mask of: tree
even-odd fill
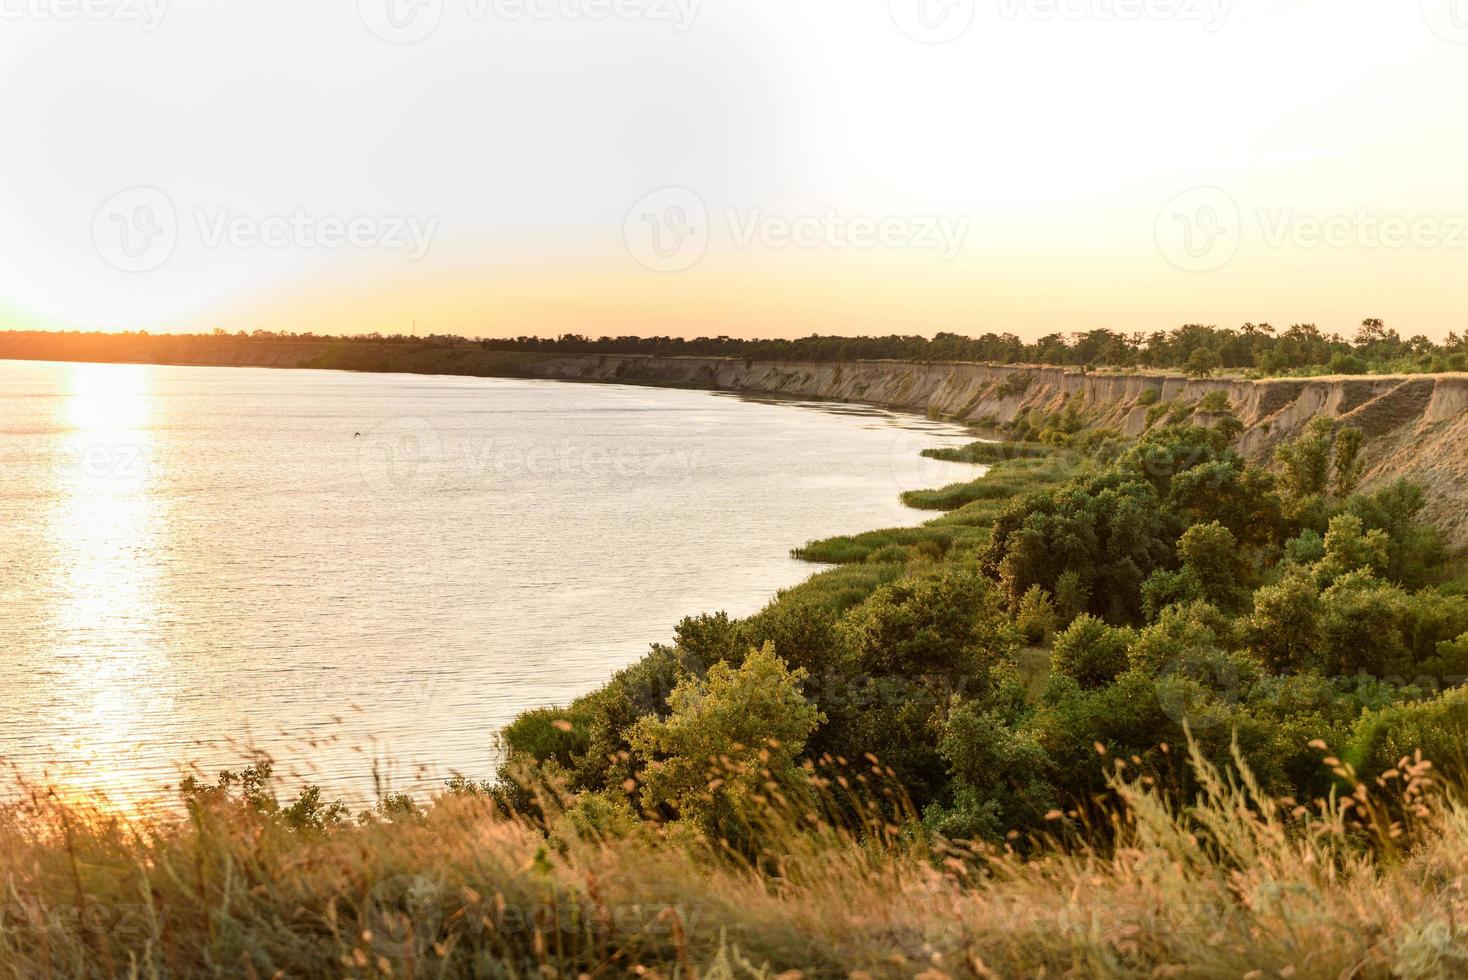
[[[1363,439],[1363,435],[1360,429],[1350,426],[1342,426],[1336,433],[1334,449],[1334,469],[1337,495],[1344,497],[1349,495],[1353,492],[1360,480],[1363,466],[1359,457]]]
[[[1040,586],[1035,584],[1022,597],[1016,616],[1016,627],[1027,642],[1033,645],[1049,643],[1059,624],[1055,605],[1049,592]]]
[[[1389,538],[1386,572],[1388,578],[1410,588],[1426,583],[1430,568],[1442,560],[1444,553],[1441,536],[1436,528],[1419,520],[1426,503],[1426,497],[1422,487],[1401,478],[1371,495],[1355,495],[1347,504],[1348,512],[1360,518],[1365,528],[1383,530]]]
[[[1129,629],[1110,627],[1101,620],[1089,615],[1081,615],[1067,629],[1056,636],[1051,659],[1052,670],[1074,679],[1084,688],[1096,688],[1111,682],[1128,667],[1128,647],[1136,638],[1135,632]]]
[[[1254,609],[1249,625],[1251,646],[1271,668],[1281,671],[1301,669],[1310,661],[1320,644],[1320,626],[1321,606],[1318,588],[1308,575],[1297,573],[1286,577],[1277,584],[1258,589],[1253,595]]]
[[[1331,439],[1335,425],[1334,420],[1324,416],[1317,416],[1310,421],[1300,436],[1277,447],[1274,458],[1281,471],[1281,488],[1287,496],[1299,500],[1314,496],[1322,496],[1328,491],[1331,459]]]
[[[1045,814],[1059,802],[1052,784],[1053,763],[1032,733],[1012,726],[999,713],[975,702],[967,702],[956,709],[946,726],[940,747],[954,781],[954,801],[949,807],[934,805],[925,814],[925,823],[938,832],[952,839],[1002,839],[1008,830],[1042,825]]]
[[[1221,359],[1215,351],[1207,348],[1198,348],[1192,351],[1184,365],[1184,371],[1190,378],[1208,378],[1221,366]]]
[[[1247,600],[1247,582],[1251,576],[1249,566],[1240,556],[1238,543],[1233,534],[1217,520],[1206,524],[1195,524],[1186,530],[1178,541],[1178,553],[1185,569],[1194,572],[1203,588],[1204,597],[1218,607],[1226,609],[1240,605]]]
[[[1364,674],[1378,676],[1408,672],[1411,668],[1407,638],[1403,633],[1407,618],[1406,597],[1401,590],[1374,577],[1368,571],[1354,571],[1342,576],[1321,594],[1320,644],[1316,653],[1308,657],[1306,666],[1313,667],[1328,675]]]
[[[1375,576],[1381,576],[1386,572],[1389,561],[1390,540],[1385,532],[1378,529],[1367,532],[1361,519],[1353,514],[1342,514],[1332,519],[1324,539],[1324,557],[1315,566],[1315,577],[1322,586],[1327,586],[1343,575],[1359,571]]]
[[[831,721],[813,739],[812,749],[855,758],[870,751],[896,772],[919,807],[941,795],[947,770],[934,738],[949,710],[960,698],[980,699],[993,689],[996,668],[1012,662],[1019,640],[995,593],[984,578],[969,570],[953,570],[941,575],[907,579],[878,588],[866,602],[849,612],[844,626],[845,658],[836,684],[820,696]]]
[[[1029,497],[1008,508],[995,522],[991,542],[983,557],[984,568],[998,578],[1012,609],[1032,586],[1039,585],[1054,593],[1062,622],[1066,622],[1070,596],[1089,596],[1085,610],[1114,622],[1133,622],[1141,615],[1140,586],[1151,572],[1174,562],[1174,543],[1182,529],[1176,517],[1163,507],[1153,487],[1125,472],[1113,471],[1077,480],[1053,492]],[[1074,584],[1061,588],[1062,575],[1074,574]]]
[[[790,671],[770,644],[748,655],[738,668],[723,662],[712,665],[706,678],[688,677],[678,684],[669,698],[672,713],[665,719],[652,715],[640,719],[629,734],[632,748],[645,765],[641,777],[644,804],[671,807],[709,833],[731,834],[761,805],[769,783],[791,789],[801,780],[794,764],[808,738],[825,717],[800,694],[804,671]]]

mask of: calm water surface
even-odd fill
[[[920,459],[919,449],[966,441],[957,427],[846,406],[754,402],[708,392],[425,376],[0,361],[0,757],[23,774],[134,802],[165,797],[185,764],[211,771],[241,761],[248,745],[270,752],[287,777],[313,778],[354,802],[369,794],[374,766],[398,789],[422,789],[455,772],[487,779],[495,767],[494,732],[524,708],[571,700],[637,658],[684,614],[723,609],[744,616],[817,569],[788,558],[789,549],[811,538],[922,520],[898,502],[899,491],[973,477],[973,468]]]

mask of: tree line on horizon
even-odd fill
[[[933,335],[848,336],[815,334],[799,338],[589,336],[581,334],[474,339],[452,334],[417,335],[372,333],[339,336],[258,329],[231,333],[215,328],[210,338],[264,341],[328,341],[568,354],[726,357],[730,358],[848,362],[864,360],[965,361],[1005,364],[1045,364],[1083,369],[1173,369],[1203,378],[1221,370],[1260,376],[1308,376],[1324,374],[1433,373],[1468,370],[1468,332],[1450,331],[1440,344],[1421,334],[1405,338],[1378,319],[1366,319],[1350,338],[1307,323],[1278,329],[1268,323],[1247,323],[1236,329],[1190,323],[1169,331],[1127,332],[1105,329],[1049,334],[1028,342],[1011,332],[990,332],[974,337],[944,331]],[[148,336],[145,330],[105,336]]]
[[[1048,364],[1085,368],[1170,368],[1204,376],[1218,369],[1253,371],[1266,375],[1326,373],[1433,372],[1468,370],[1468,335],[1451,331],[1441,345],[1420,334],[1406,339],[1378,319],[1367,319],[1350,339],[1320,330],[1315,324],[1296,324],[1281,331],[1267,323],[1247,323],[1238,329],[1190,324],[1168,331],[1126,333],[1103,328],[1081,332],[1049,334],[1029,343],[1012,333],[986,333],[976,338],[944,331],[932,337],[913,335],[858,337],[816,335],[792,339],[744,339],[728,337],[591,337],[569,333],[552,339],[528,336],[479,342],[487,349],[567,353],[742,357],[751,359],[977,361],[1007,364]]]

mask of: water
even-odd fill
[[[973,468],[920,459],[918,449],[966,441],[958,427],[847,406],[755,402],[707,392],[428,376],[0,361],[0,755],[24,776],[133,803],[164,799],[186,764],[208,772],[241,762],[247,745],[270,752],[288,782],[309,777],[354,802],[369,797],[374,766],[399,789],[420,790],[453,773],[488,779],[497,763],[493,734],[522,709],[571,700],[667,637],[681,615],[721,609],[743,616],[818,569],[788,558],[788,550],[812,538],[922,520],[898,501],[899,491],[973,477]]]

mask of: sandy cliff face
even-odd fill
[[[1157,390],[1159,402],[1199,400],[1210,391],[1224,390],[1246,428],[1239,440],[1239,450],[1252,459],[1267,459],[1278,442],[1298,434],[1314,415],[1326,414],[1361,428],[1366,436],[1364,455],[1368,487],[1405,475],[1428,488],[1430,515],[1458,546],[1468,546],[1468,374],[1261,380],[1192,380],[1166,374],[1083,374],[1058,368],[877,361],[841,363],[600,355],[562,355],[330,342],[272,341],[163,337],[84,338],[78,335],[0,335],[0,357],[271,367],[315,368],[520,377],[690,387],[862,402],[976,422],[1005,422],[1032,408],[1053,412],[1074,400],[1101,424],[1135,435],[1146,427],[1145,391]],[[1026,387],[1012,381],[1017,373],[1030,376]]]
[[[1087,375],[1052,367],[1022,368],[963,364],[876,362],[845,364],[724,360],[720,359],[575,356],[537,360],[530,372],[539,377],[677,385],[859,401],[972,421],[1007,421],[1032,408],[1055,412],[1074,399],[1101,423],[1135,436],[1145,429],[1147,414],[1142,392],[1155,389],[1159,401],[1195,402],[1211,391],[1224,390],[1246,428],[1239,440],[1240,451],[1252,459],[1267,459],[1280,441],[1298,435],[1311,418],[1324,413],[1363,430],[1367,487],[1405,476],[1429,489],[1429,515],[1458,546],[1468,545],[1468,375],[1357,377],[1262,380],[1192,380],[1167,374]],[[1005,384],[1020,372],[1032,379],[1020,394]]]

